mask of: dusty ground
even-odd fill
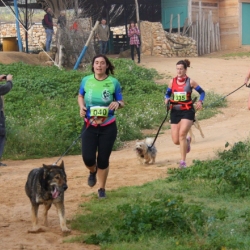
[[[79,234],[73,230],[70,236],[63,235],[60,230],[58,218],[54,206],[49,213],[49,226],[46,232],[38,234],[28,234],[27,230],[31,227],[30,216],[30,205],[24,191],[24,187],[28,172],[35,167],[40,167],[42,163],[53,164],[58,158],[56,157],[36,160],[16,161],[5,161],[9,166],[0,168],[0,249],[69,249],[76,250],[81,249],[100,249],[96,246],[63,243],[63,239]],[[249,135],[250,113],[247,109],[247,100],[250,90],[244,87],[228,97],[228,108],[221,109],[222,113],[208,120],[200,121],[205,136],[204,140],[194,128],[196,143],[192,144],[192,149],[188,156],[187,163],[191,164],[192,160],[197,159],[201,160],[213,157],[218,149],[223,149],[226,142],[233,143],[241,140],[245,140]],[[158,137],[156,144],[158,151],[156,165],[144,166],[139,165],[133,151],[134,142],[130,142],[124,149],[112,153],[110,161],[110,172],[107,184],[107,191],[123,186],[134,185],[139,185],[152,180],[166,177],[167,168],[176,167],[180,156],[178,147],[173,144],[170,137],[170,130]],[[214,55],[210,57],[191,58],[191,67],[188,71],[188,75],[195,80],[205,89],[225,95],[242,85],[245,76],[250,67],[250,59],[218,59]],[[80,204],[87,200],[89,194],[96,194],[98,187],[89,188],[86,183],[88,172],[84,167],[80,156],[68,156],[63,158],[65,162],[69,188],[66,193],[65,202],[67,219],[72,219],[78,210]],[[141,62],[144,66],[157,69],[161,73],[175,76],[175,65],[179,58],[143,57]],[[10,63],[16,60],[16,56],[4,55],[0,52],[0,62]],[[18,60],[29,61],[24,54]]]

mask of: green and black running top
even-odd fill
[[[185,82],[183,85],[179,85],[177,82],[177,78],[176,76],[173,80],[172,85],[172,97],[170,100],[171,105],[172,103],[172,108],[178,110],[188,110],[192,108],[192,101],[191,96],[192,92],[192,88],[190,84],[190,78],[188,77],[186,77]]]
[[[83,96],[87,110],[85,118],[88,120],[93,117],[106,117],[105,121],[102,124],[102,126],[107,125],[115,121],[114,111],[107,109],[111,102],[116,101],[121,101],[122,99],[121,87],[119,82],[115,77],[109,76],[103,80],[97,80],[93,74],[83,78],[80,85],[79,94]]]

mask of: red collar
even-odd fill
[[[180,82],[184,82],[186,80],[187,76],[186,75],[183,77],[178,77],[177,75],[177,80]]]

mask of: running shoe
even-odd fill
[[[187,153],[189,153],[191,149],[191,137],[187,137]]]
[[[101,199],[106,198],[105,189],[101,188],[98,190],[98,195],[99,199]]]
[[[179,166],[180,170],[181,169],[188,167],[186,166],[186,162],[182,160],[181,159]]]
[[[96,174],[97,174],[97,170],[93,173],[94,172],[90,172],[88,179],[88,185],[91,187],[95,186],[95,185],[97,181]]]

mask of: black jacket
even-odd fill
[[[0,84],[0,96],[2,96],[6,94],[11,90],[13,85],[12,81],[8,81],[4,84]],[[0,111],[4,110],[3,109],[3,100],[4,99],[0,98]]]

